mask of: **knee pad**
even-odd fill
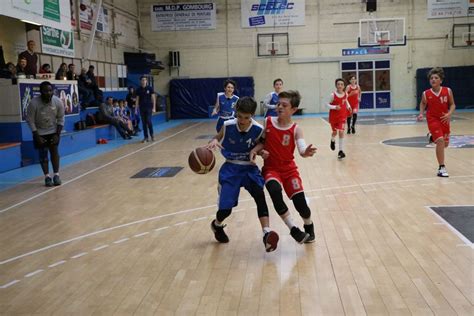
[[[306,219],[310,217],[311,215],[311,211],[308,206],[303,192],[300,192],[293,196],[293,202],[296,209],[300,215],[301,217]]]
[[[268,217],[269,215],[268,211],[268,207],[266,203],[265,196],[263,189],[261,188],[256,184],[252,184],[249,190],[248,190],[251,195],[255,201],[256,202],[257,208],[258,217]]]
[[[219,222],[220,222],[224,221],[231,213],[231,209],[220,209],[217,211],[216,218]]]
[[[272,180],[266,183],[266,185],[267,190],[268,190],[272,200],[275,209],[278,214],[281,215],[285,214],[288,210],[288,208],[286,204],[285,204],[283,200],[282,189],[281,185],[276,181]]]

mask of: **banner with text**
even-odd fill
[[[96,3],[91,2],[91,0],[76,0],[81,2],[79,2],[79,12],[80,26],[81,30],[91,31],[92,25],[95,14],[98,14],[97,29],[98,32],[109,33],[108,20],[109,20],[108,9],[102,6],[100,11],[98,12]],[[76,18],[75,7],[71,5],[71,25],[75,27],[76,25]]]
[[[69,30],[70,28],[70,0],[3,0],[1,2],[1,15],[12,17],[17,19],[24,20],[42,25]]]
[[[273,0],[241,0],[241,22],[242,28],[267,27],[279,27],[298,26],[305,25],[305,0]]]
[[[214,29],[216,28],[216,7],[215,3],[191,3],[181,4],[164,4],[152,5],[151,10],[151,19],[152,31],[170,31]]]
[[[428,0],[428,15],[427,13],[429,19],[440,18],[448,18],[459,17],[474,16],[474,0]]]
[[[79,113],[79,103],[77,81],[64,81],[64,84],[60,84],[54,83],[53,86],[54,95],[58,97],[63,104],[65,111],[65,115],[71,115]],[[28,107],[32,98],[40,95],[40,91],[39,87],[41,82],[35,83],[21,83],[20,81],[19,86],[20,96],[22,112],[22,121],[26,120],[27,112]]]
[[[50,27],[43,26],[40,33],[41,35],[41,42],[42,52],[49,54],[74,58],[74,36],[72,31],[64,31]]]

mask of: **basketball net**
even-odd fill
[[[388,40],[381,40],[383,39],[379,40],[378,39],[378,43],[380,47],[387,47],[390,41]]]
[[[467,47],[468,46],[472,46],[473,41],[471,40],[466,40]]]
[[[270,52],[271,56],[275,56],[277,51],[276,49],[271,49]]]

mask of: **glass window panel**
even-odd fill
[[[373,103],[374,94],[372,93],[362,93],[361,97],[360,108],[361,109],[373,109],[374,107],[374,101]]]
[[[343,62],[341,66],[342,70],[355,70],[356,68],[356,63],[354,62]]]
[[[372,91],[374,90],[374,86],[373,71],[371,70],[369,71],[360,71],[359,74],[359,84],[361,88],[362,91],[368,91],[366,92]]]
[[[388,70],[376,70],[375,78],[376,80],[376,91],[386,91],[390,90],[390,71]]]
[[[363,62],[358,62],[358,69],[360,70],[373,69],[373,62],[371,61],[365,61]]]
[[[356,72],[357,71],[346,71],[342,72],[342,77],[345,81],[347,86],[350,82],[349,81],[352,76],[356,76],[357,79]]]
[[[385,68],[390,68],[390,61],[388,60],[384,61],[375,61],[375,67],[376,69]]]

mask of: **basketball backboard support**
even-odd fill
[[[371,47],[380,46],[382,42],[384,46],[406,46],[405,22],[405,18],[383,18],[379,19],[376,18],[372,19],[363,19],[359,20],[359,28],[358,47]]]
[[[289,56],[289,46],[288,33],[269,33],[265,34],[257,34],[257,57],[270,57]]]
[[[452,39],[452,48],[474,48],[474,23],[466,23],[464,24],[453,24],[452,33],[451,35]]]

